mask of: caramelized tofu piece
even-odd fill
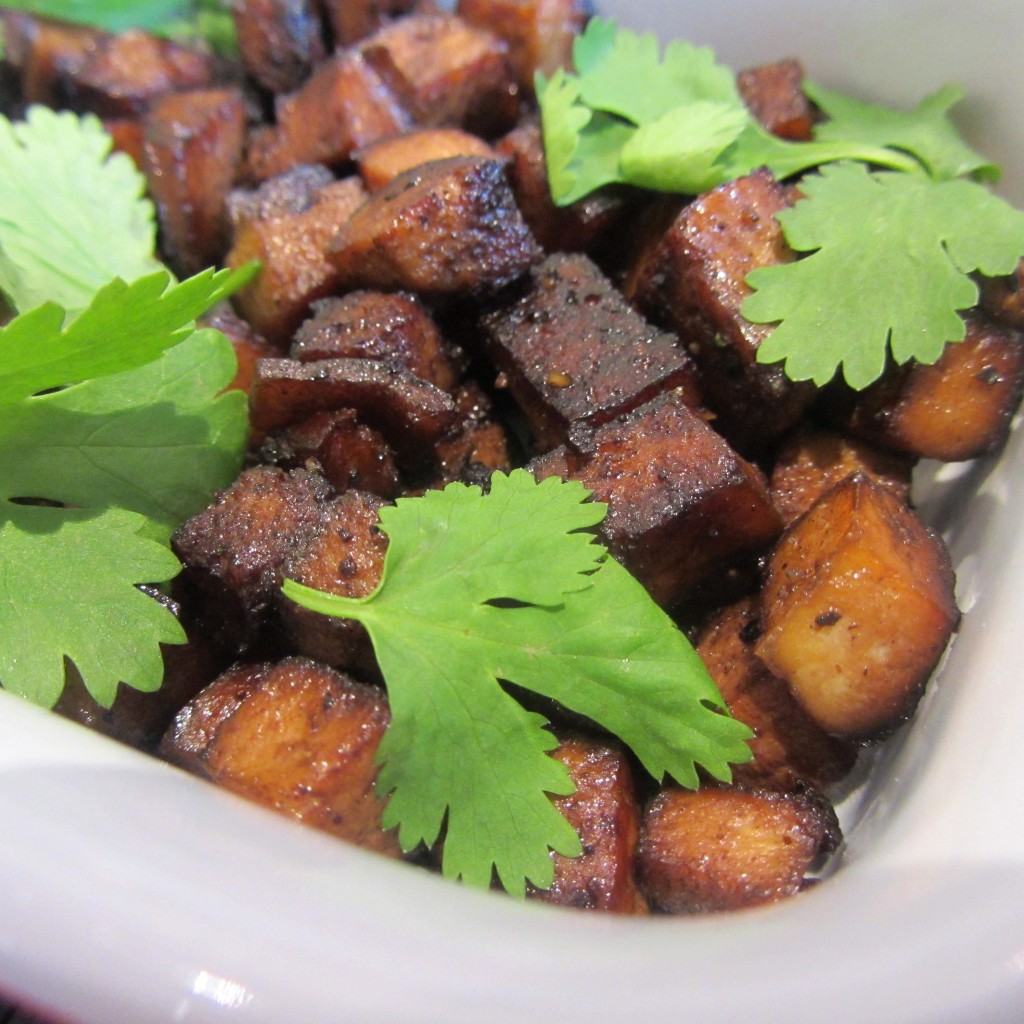
[[[400,174],[429,161],[462,156],[474,156],[496,160],[497,153],[480,137],[456,128],[432,128],[412,131],[373,143],[354,154],[358,170],[368,190],[374,192],[386,187]]]
[[[454,392],[458,418],[453,426],[436,446],[440,477],[436,486],[442,486],[453,481],[486,485],[494,471],[510,472],[513,467],[510,439],[501,421],[496,418],[490,398],[477,384],[468,380]]]
[[[58,87],[63,105],[80,112],[90,112],[105,118],[133,117],[143,114],[157,98],[169,92],[206,88],[215,82],[213,59],[207,54],[137,30],[130,30],[114,35],[101,34],[78,66],[66,68]]]
[[[276,357],[280,353],[263,338],[245,321],[238,317],[227,303],[222,303],[209,313],[199,319],[196,325],[202,328],[211,328],[221,331],[231,343],[234,349],[238,366],[235,377],[228,387],[250,394],[258,359]]]
[[[917,457],[951,461],[967,460],[999,450],[1005,443],[1013,416],[1019,407],[1024,389],[1024,333],[980,315],[970,313],[966,318],[966,335],[963,341],[948,345],[935,365],[912,363],[894,369],[858,397],[849,425],[850,431],[885,447]]]
[[[425,126],[449,125],[492,136],[511,127],[518,110],[515,86],[505,43],[492,33],[472,26],[457,16],[446,13],[413,14],[392,22],[361,42],[358,47],[366,61],[374,67],[419,124]]]
[[[792,792],[809,785],[822,790],[840,781],[852,770],[858,754],[854,745],[825,733],[800,706],[784,681],[772,675],[754,652],[754,645],[761,635],[759,598],[746,597],[722,610],[702,628],[694,644],[734,717],[751,728],[755,735],[750,742],[753,760],[733,767],[733,779],[737,784]]]
[[[391,718],[382,692],[305,658],[288,658],[276,664],[237,665],[222,675],[181,710],[162,741],[160,753],[166,760],[267,807],[370,850],[398,857],[397,837],[380,826],[384,803],[374,793],[376,751]]]
[[[285,172],[297,164],[320,163],[333,167],[345,166],[354,151],[376,140],[402,132],[413,125],[409,115],[376,71],[357,52],[339,51],[320,65],[298,90],[278,96],[275,102],[275,124],[257,128],[250,135],[247,168],[252,179],[263,180]]]
[[[324,29],[315,0],[247,0],[232,6],[240,55],[244,67],[249,76],[270,93],[286,93],[297,89],[310,74],[314,66],[326,57]]]
[[[415,291],[427,296],[463,294],[481,295],[496,291],[520,277],[540,256],[540,251],[518,210],[500,162],[477,157],[458,157],[424,164],[400,175],[385,189],[374,194],[341,227],[331,245],[329,257],[341,287]]]
[[[245,104],[239,91],[234,88],[171,93],[156,100],[145,118],[143,142],[144,160],[143,167],[157,211],[162,252],[179,276],[190,276],[211,265],[222,262],[228,239],[226,200],[241,165],[246,118]]]
[[[341,358],[362,358],[381,361],[393,369],[403,369],[449,392],[460,377],[454,351],[445,341],[429,311],[414,294],[356,291],[341,297],[324,299],[313,304],[312,317],[305,322],[296,334],[290,350],[291,357],[302,362]]]
[[[980,283],[980,297],[979,306],[986,313],[998,321],[1016,329],[1024,330],[1024,260],[1021,260],[1013,274],[996,278],[983,278]]]
[[[762,597],[762,635],[754,650],[773,674],[785,679],[799,701],[821,727],[835,735],[856,740],[872,739],[894,729],[913,710],[958,621],[953,572],[946,547],[896,496],[861,473],[852,475],[826,493],[802,518],[790,526],[774,551]]]
[[[396,498],[400,489],[400,481],[391,449],[379,432],[361,423],[352,409],[343,409],[336,412],[319,413],[267,436],[260,449],[260,461],[286,469],[307,466],[312,459],[317,470],[338,493],[354,488],[387,498]]]
[[[576,793],[552,799],[554,804],[580,836],[584,851],[581,857],[569,858],[552,852],[556,879],[548,890],[529,889],[529,896],[547,903],[581,909],[627,914],[645,914],[647,905],[634,880],[634,861],[639,837],[640,813],[629,762],[621,749],[580,736],[564,739],[551,754],[568,768]]]
[[[401,466],[418,468],[432,461],[433,446],[447,431],[456,418],[455,406],[451,397],[433,385],[404,371],[391,369],[380,362],[363,359],[324,360],[306,364],[286,359],[269,359],[258,362],[250,405],[251,420],[254,431],[261,434],[298,421],[314,413],[344,409],[353,409],[361,420],[381,433],[394,450]]]
[[[534,120],[516,127],[494,144],[498,153],[509,160],[508,174],[516,200],[524,218],[545,252],[586,252],[600,255],[607,246],[618,241],[616,229],[621,227],[634,205],[623,190],[604,188],[565,207],[556,207],[552,199],[540,127]]]
[[[680,388],[690,404],[699,404],[695,365],[672,335],[655,329],[630,307],[611,283],[585,255],[552,255],[532,271],[529,285],[521,296],[483,316],[480,324],[488,352],[530,427],[535,443],[542,452],[565,442],[571,424],[581,423],[593,428],[628,412],[661,393]]]
[[[564,446],[534,460],[529,467],[539,480],[552,475],[581,481],[597,501],[609,503],[609,511],[598,532],[610,551],[642,582],[661,605],[671,605],[682,599],[703,577],[772,544],[782,525],[771,503],[765,480],[758,470],[744,460],[688,406],[680,394],[673,391],[616,420],[595,429],[581,447]]]
[[[471,24],[491,31],[508,43],[510,61],[521,89],[532,95],[535,72],[539,71],[549,76],[558,68],[571,67],[574,38],[582,31],[589,14],[589,5],[581,0],[458,0],[456,9],[459,16]]]
[[[259,274],[238,292],[234,301],[240,312],[263,337],[282,347],[288,344],[313,302],[334,292],[338,285],[338,276],[327,259],[326,252],[340,224],[344,223],[365,199],[365,190],[357,177],[349,177],[312,190],[299,210],[270,213],[266,216],[252,215],[262,205],[256,196],[246,202],[235,200],[236,224],[232,246],[226,257],[227,266],[237,268],[255,259],[262,265]],[[266,207],[278,211],[284,201],[272,191]]]
[[[806,512],[822,494],[854,472],[862,472],[889,490],[904,503],[909,503],[912,472],[915,460],[909,456],[880,449],[862,441],[828,430],[806,426],[800,428],[784,442],[777,455],[771,474],[771,490],[774,503],[787,524]]]
[[[379,586],[388,539],[377,527],[380,509],[385,503],[382,499],[363,491],[349,490],[325,506],[318,528],[292,551],[282,566],[282,576],[322,591],[350,598],[366,597]],[[363,626],[354,620],[322,615],[296,604],[279,594],[278,599],[285,631],[298,652],[334,667],[354,671],[364,679],[378,675],[370,639]]]
[[[25,104],[37,103],[58,108],[67,106],[70,99],[70,86],[91,55],[101,48],[107,38],[105,33],[83,26],[17,15],[13,12],[4,12],[4,60],[12,62],[21,72],[21,91]]]
[[[737,78],[738,89],[748,108],[768,131],[782,138],[794,141],[808,141],[812,138],[814,117],[812,104],[803,92],[802,85],[805,75],[802,65],[794,59],[788,59],[742,71]]]
[[[756,351],[773,327],[751,323],[739,315],[742,302],[751,292],[744,279],[755,268],[788,262],[794,259],[774,215],[788,206],[785,190],[763,169],[704,194],[685,207],[662,238],[640,257],[640,264],[633,275],[632,297],[649,316],[674,328],[696,358],[708,403],[718,416],[716,425],[741,451],[758,451],[796,425],[816,391],[810,382],[795,384],[787,378],[780,366],[756,363]]]
[[[270,610],[282,581],[281,566],[292,549],[315,531],[321,519],[321,505],[332,496],[327,484],[318,476],[301,469],[286,473],[274,467],[260,466],[245,470],[231,487],[218,493],[212,505],[186,521],[174,534],[171,546],[183,564],[182,585],[197,598],[197,603],[214,630],[229,646],[240,648],[253,641],[265,623],[271,620]]]
[[[348,45],[359,41],[395,19],[410,13],[419,5],[417,0],[320,0],[320,4],[327,14],[336,42],[342,45]]]
[[[821,855],[832,851],[839,842],[839,824],[829,803],[817,794],[785,794],[768,790],[761,791],[712,785],[693,791],[671,786],[662,789],[644,815],[638,858],[638,877],[653,909],[669,913],[690,914],[739,909],[778,901],[801,891],[808,870]]]

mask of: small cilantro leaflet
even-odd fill
[[[789,378],[826,384],[840,368],[849,385],[860,390],[882,375],[889,352],[897,362],[935,363],[947,343],[963,339],[964,325],[957,313],[977,303],[977,288],[967,275],[976,271],[987,275],[1010,274],[1024,254],[1024,215],[974,182],[962,179],[936,182],[920,175],[870,171],[862,164],[848,163],[826,166],[800,183],[806,197],[778,216],[791,246],[812,255],[793,263],[757,269],[746,278],[755,291],[741,309],[746,319],[763,323],[781,322],[757,350],[760,362],[785,361]]]
[[[403,848],[435,843],[446,819],[443,872],[478,886],[489,886],[494,870],[508,892],[523,894],[525,881],[546,888],[554,878],[549,848],[573,856],[580,842],[548,797],[573,791],[565,769],[545,753],[556,745],[541,716],[525,711],[499,684],[503,680],[552,698],[600,723],[625,741],[656,779],[669,774],[685,785],[697,785],[696,763],[720,780],[730,778],[729,763],[749,760],[748,729],[730,717],[705,667],[686,639],[636,580],[598,546],[588,531],[604,517],[606,506],[585,501],[589,493],[578,483],[550,478],[539,483],[527,471],[493,475],[490,493],[458,484],[381,509],[381,528],[390,538],[381,586],[366,599],[346,599],[285,581],[284,594],[315,611],[359,620],[370,634],[388,689],[393,721],[381,745],[379,791],[390,796],[383,824],[398,827]]]

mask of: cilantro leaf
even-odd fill
[[[950,109],[964,97],[960,86],[947,85],[922,100],[913,111],[902,111],[876,104],[869,104],[806,81],[804,89],[809,98],[830,118],[816,128],[815,138],[822,142],[858,142],[899,149],[915,156],[933,178],[944,180],[967,176],[996,181],[999,175],[998,168],[965,143],[948,117]]]
[[[0,406],[28,397],[41,391],[137,367],[184,340],[193,331],[193,320],[250,279],[256,268],[247,266],[237,271],[205,271],[180,284],[170,285],[170,273],[162,270],[127,284],[117,278],[98,291],[82,313],[65,328],[66,310],[52,302],[21,315],[0,330],[0,352],[4,353],[0,370]]]
[[[38,105],[28,108],[25,122],[13,123],[0,115],[0,179],[4,186],[4,201],[0,213],[0,286],[17,310],[25,311],[49,300],[74,313],[88,305],[94,293],[114,277],[130,281],[161,269],[154,256],[155,226],[153,206],[144,196],[145,180],[125,154],[111,154],[112,140],[96,117],[54,112]]]
[[[436,842],[446,817],[443,873],[486,887],[494,869],[507,890],[522,894],[525,880],[546,888],[554,878],[548,848],[570,855],[579,852],[579,841],[548,797],[573,790],[563,767],[545,754],[556,745],[540,716],[524,711],[500,685],[503,680],[559,701],[620,735],[658,779],[668,772],[684,785],[696,784],[695,761],[717,778],[729,778],[728,762],[749,759],[748,729],[728,716],[710,676],[686,639],[633,578],[584,532],[604,518],[605,505],[584,502],[588,493],[580,484],[551,478],[538,484],[529,473],[494,474],[490,494],[458,484],[382,509],[381,527],[390,539],[381,586],[369,597],[352,601],[285,581],[284,594],[317,612],[360,620],[369,632],[388,687],[393,721],[381,745],[379,791],[390,795],[384,824],[398,827],[403,848]]]
[[[157,359],[141,367],[21,401],[5,409],[0,425],[0,493],[7,497],[36,497],[89,508],[120,507],[144,514],[161,527],[160,534],[167,537],[176,525],[206,505],[212,491],[229,483],[237,471],[246,436],[245,396],[237,391],[222,393],[236,372],[232,346],[218,331],[198,331]]]
[[[177,574],[180,566],[167,547],[138,535],[147,520],[135,513],[114,509],[100,513],[4,503],[0,510],[0,630],[0,678],[5,688],[49,707],[56,703],[64,683],[64,657],[73,660],[99,704],[110,707],[120,680],[147,692],[159,688],[163,673],[159,643],[182,643],[186,637],[176,619],[159,603],[135,587],[136,583],[162,582]]]
[[[761,345],[756,356],[760,362],[785,361],[787,376],[826,384],[840,368],[852,388],[863,388],[883,374],[889,352],[897,362],[935,363],[947,343],[963,339],[964,325],[957,313],[977,303],[977,288],[967,275],[976,271],[989,275],[1010,274],[1024,254],[1024,215],[970,180],[934,181],[924,176],[870,171],[859,163],[829,165],[800,182],[805,198],[778,216],[791,247],[812,254],[796,262],[754,270],[746,280],[756,291],[745,301],[741,311],[749,321],[779,324]]]

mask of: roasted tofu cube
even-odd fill
[[[311,459],[315,469],[339,494],[354,488],[387,498],[395,498],[400,490],[400,481],[392,450],[380,433],[360,421],[352,409],[344,409],[334,412],[317,413],[266,437],[259,450],[260,462],[286,469],[310,466]]]
[[[433,486],[441,486],[454,481],[486,485],[494,471],[510,472],[513,467],[512,442],[502,422],[497,416],[490,398],[479,385],[470,380],[461,385],[454,394],[458,418],[443,438],[436,444],[437,462],[440,473]]]
[[[322,518],[315,531],[293,549],[282,565],[282,576],[319,590],[349,598],[367,597],[380,584],[387,545],[387,538],[377,527],[380,509],[385,503],[381,498],[363,491],[349,490],[325,506]],[[278,600],[284,629],[298,653],[337,668],[353,671],[363,679],[373,678],[378,674],[370,640],[365,628],[354,620],[322,615],[294,603],[279,593]]]
[[[858,750],[853,744],[832,736],[819,727],[796,700],[785,682],[771,674],[753,650],[761,634],[759,597],[754,594],[724,608],[702,627],[694,644],[734,717],[750,727],[755,736],[750,740],[753,760],[733,767],[733,780],[740,785],[794,791],[809,785],[824,790],[846,777],[854,766]]]
[[[762,473],[742,458],[692,409],[678,392],[670,392],[624,416],[593,430],[579,448],[568,444],[534,460],[529,467],[539,480],[552,475],[581,481],[596,501],[608,503],[608,514],[598,531],[603,543],[644,584],[658,603],[669,606],[683,599],[705,576],[768,547],[778,535],[782,524],[772,504]]]
[[[344,223],[365,199],[365,191],[359,179],[353,176],[308,190],[304,183],[298,191],[306,194],[304,205],[296,199],[297,210],[280,209],[285,204],[279,193],[286,191],[275,184],[265,204],[256,196],[246,200],[236,198],[231,205],[236,212],[233,242],[226,259],[227,265],[238,268],[255,259],[262,265],[259,274],[238,292],[234,301],[239,311],[264,338],[282,347],[288,344],[314,301],[334,293],[338,284],[337,274],[326,258],[326,252],[340,224]],[[294,172],[286,178],[307,183],[312,176],[307,172]],[[260,217],[262,206],[274,211]]]
[[[469,23],[493,32],[507,43],[510,60],[520,87],[528,94],[532,93],[536,71],[549,76],[558,68],[571,67],[573,42],[577,34],[582,31],[589,14],[589,5],[582,0],[457,0],[457,14]]]
[[[949,461],[963,461],[996,451],[1004,445],[1013,416],[1019,408],[1024,387],[1024,333],[978,314],[967,314],[965,340],[948,345],[935,365],[913,363],[894,368],[857,398],[848,430],[883,446],[918,457]]]
[[[626,190],[605,187],[565,207],[556,207],[552,198],[540,126],[534,119],[516,127],[495,143],[495,150],[509,161],[508,174],[517,203],[529,227],[545,252],[586,252],[596,257],[603,257],[609,249],[621,247],[621,229],[636,205]]]
[[[775,215],[788,205],[785,189],[764,169],[716,188],[686,205],[661,239],[644,251],[631,277],[631,298],[654,320],[674,328],[696,358],[708,404],[717,415],[716,427],[744,453],[760,452],[797,423],[817,391],[810,382],[790,382],[779,364],[758,364],[755,353],[773,327],[746,321],[739,312],[743,301],[751,292],[745,278],[755,268],[789,262],[794,258]]]
[[[555,254],[532,270],[529,284],[521,295],[485,314],[480,322],[487,351],[527,422],[540,452],[564,443],[571,425],[580,423],[595,427],[626,413],[663,392],[680,388],[692,405],[700,403],[694,363],[672,335],[654,328],[626,303],[614,286],[586,256]]]
[[[372,143],[353,154],[359,172],[369,192],[378,191],[388,185],[400,174],[432,160],[463,156],[474,156],[491,159],[497,159],[496,151],[481,138],[457,128],[432,128],[412,131]]]
[[[102,46],[108,37],[105,33],[84,26],[34,18],[5,11],[3,24],[4,34],[4,60],[10,62],[20,71],[22,98],[26,104],[43,104],[57,108],[66,106],[70,98],[70,84],[80,72],[90,55]]]
[[[361,40],[395,19],[412,12],[420,3],[416,0],[320,0],[320,6],[325,10],[337,44],[348,45]]]
[[[316,529],[322,517],[321,507],[332,495],[325,480],[300,468],[289,472],[264,465],[245,470],[231,487],[218,493],[210,506],[185,522],[174,534],[171,546],[183,564],[183,574],[179,581],[213,631],[227,646],[239,649],[254,641],[264,625],[272,620],[272,607],[282,580],[281,567],[291,549]]]
[[[528,897],[559,906],[624,914],[646,913],[647,905],[635,882],[634,864],[639,837],[640,811],[628,758],[619,747],[581,736],[571,736],[562,740],[551,755],[566,766],[576,790],[572,795],[553,798],[553,802],[579,835],[584,851],[581,857],[570,858],[552,852],[556,878],[548,890],[529,889]]]
[[[382,363],[365,359],[323,360],[306,364],[286,359],[268,359],[257,364],[250,403],[251,423],[254,431],[261,435],[299,421],[314,413],[351,409],[368,425],[381,433],[393,450],[401,468],[421,469],[432,464],[434,445],[457,419],[453,398],[435,386],[404,371],[391,369]]]
[[[246,72],[263,88],[273,94],[290,92],[298,88],[310,74],[314,66],[325,58],[324,28],[316,0],[245,0],[232,7],[240,56]]]
[[[910,456],[881,449],[868,443],[828,429],[804,426],[784,441],[775,459],[770,480],[773,501],[787,524],[806,512],[821,495],[852,473],[862,472],[893,492],[901,501],[909,503],[911,480],[915,460]]]
[[[460,373],[456,353],[443,337],[429,310],[416,296],[408,293],[390,293],[359,290],[343,296],[324,299],[312,304],[312,316],[298,329],[290,349],[290,357],[303,362],[341,358],[365,358],[379,361],[394,369],[406,370],[448,392],[458,383]]]
[[[812,105],[802,89],[805,73],[802,65],[795,59],[785,59],[774,63],[759,66],[740,72],[737,78],[738,89],[744,101],[753,114],[769,132],[791,141],[809,141],[812,136],[814,117]]]
[[[518,211],[501,162],[477,157],[457,157],[424,164],[400,175],[387,188],[374,194],[342,225],[331,244],[329,256],[340,287],[415,291],[427,296],[492,293],[516,280],[540,257],[540,249]]]
[[[892,493],[863,474],[853,474],[824,494],[803,517],[790,526],[774,550],[762,596],[762,635],[754,649],[772,673],[785,680],[811,717],[828,733],[854,740],[869,740],[891,731],[912,712],[958,621],[953,572],[946,546]]]
[[[644,815],[638,857],[639,884],[655,910],[676,914],[693,914],[739,909],[775,902],[799,892],[814,861],[839,844],[839,825],[830,804],[818,794],[786,794],[770,790],[751,790],[726,786],[707,786],[695,791],[669,786],[659,792]]]
[[[400,850],[394,833],[381,828],[383,804],[374,791],[377,748],[391,718],[383,692],[305,658],[288,658],[276,664],[239,664],[222,675],[181,710],[160,745],[164,759],[260,804],[360,846],[396,857]]]
[[[440,12],[411,15],[392,22],[359,43],[359,51],[421,126],[449,125],[492,136],[510,128],[518,111],[517,91],[505,43],[492,33],[472,26],[455,15]]]
[[[247,163],[248,174],[258,182],[283,173],[298,164],[321,163],[336,168],[346,165],[354,151],[378,139],[390,136],[410,128],[413,122],[409,114],[374,69],[356,52],[338,51],[315,69],[312,75],[294,92],[280,95],[275,100],[275,124],[257,127],[250,135]]]
[[[981,284],[979,305],[983,311],[998,321],[1016,329],[1024,330],[1024,259],[1018,265],[1013,274],[999,277],[982,279]]]
[[[175,271],[184,278],[223,261],[228,239],[227,197],[241,166],[246,120],[245,105],[240,92],[234,88],[170,93],[156,100],[145,117],[143,137],[143,169],[157,210],[161,251]]]
[[[210,328],[218,330],[226,336],[234,348],[237,364],[236,375],[228,387],[250,393],[254,377],[256,363],[259,359],[275,357],[280,354],[278,350],[263,338],[245,321],[238,316],[227,302],[220,304],[197,321],[197,326],[201,328]]]

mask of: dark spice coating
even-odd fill
[[[681,393],[672,391],[620,418],[595,429],[579,449],[568,444],[534,460],[529,467],[539,479],[554,475],[583,482],[595,500],[608,503],[609,511],[598,532],[612,553],[645,585],[657,602],[668,607],[678,601],[705,576],[744,555],[768,548],[781,531],[781,521],[771,502],[762,473],[739,456],[687,403]]]
[[[648,316],[675,329],[698,363],[707,402],[718,416],[717,427],[743,452],[762,450],[796,424],[816,392],[812,384],[791,382],[778,364],[757,364],[756,351],[773,327],[749,322],[740,315],[741,304],[751,291],[744,278],[755,268],[789,262],[793,257],[775,215],[789,205],[785,190],[763,169],[712,190],[687,205],[660,239],[642,255],[632,278],[632,298]]]
[[[482,316],[481,327],[487,352],[527,420],[537,447],[542,452],[565,442],[571,425],[579,422],[594,427],[626,413],[663,392],[678,388],[691,406],[701,403],[693,360],[678,345],[674,336],[650,326],[625,300],[591,260],[583,255],[552,255],[532,270],[525,292]]]
[[[341,290],[361,288],[414,291],[428,297],[483,295],[495,292],[519,278],[542,254],[516,205],[501,162],[477,157],[457,157],[432,162],[400,175],[385,189],[373,195],[341,226],[327,253],[335,273],[336,287]]]

